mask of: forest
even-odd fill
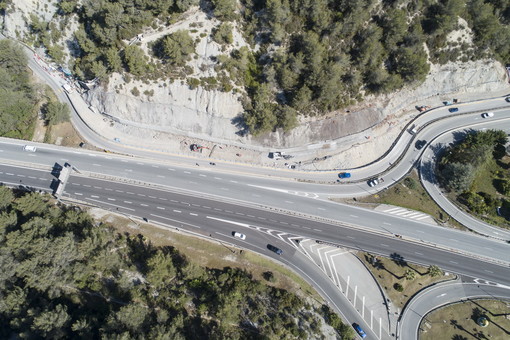
[[[257,135],[281,128],[286,132],[296,126],[300,116],[318,116],[347,107],[362,100],[368,94],[390,93],[406,86],[414,86],[423,82],[430,70],[430,63],[441,64],[451,61],[464,62],[486,58],[495,58],[505,64],[509,59],[510,51],[510,0],[277,0],[157,0],[93,0],[80,3],[75,0],[59,1],[59,13],[64,19],[73,13],[79,16],[80,27],[76,32],[72,58],[76,75],[83,79],[97,78],[106,81],[110,72],[128,72],[143,80],[163,78],[172,80],[185,78],[190,87],[202,86],[222,91],[239,91],[243,96],[244,115],[240,133]],[[197,30],[191,28],[170,34],[156,43],[148,56],[135,44],[126,46],[126,42],[141,33],[149,26],[155,29],[178,22],[180,15],[195,5],[199,5],[201,10],[220,21],[212,33],[212,39],[223,46],[232,44],[232,30],[234,26],[241,31],[250,47],[234,48],[231,52],[215,57],[217,77],[195,78],[191,67],[184,64],[194,56],[194,46],[205,34],[191,38],[190,33]],[[60,35],[55,23],[43,23],[32,17],[31,29],[37,38],[35,43],[45,46],[56,60],[62,60],[62,50],[54,47]],[[451,41],[447,35],[456,30],[472,31],[472,42],[461,37]]]
[[[36,117],[36,105],[38,101],[36,92],[31,84],[27,67],[27,59],[21,47],[8,40],[0,40],[0,136],[15,138],[31,139]]]
[[[352,327],[341,322],[337,315],[324,305],[320,308],[313,307],[297,295],[252,279],[250,273],[235,268],[211,269],[201,267],[191,262],[171,246],[157,247],[141,235],[116,233],[111,225],[96,222],[80,207],[57,204],[50,196],[32,192],[13,190],[0,185],[0,325],[0,338],[43,339],[240,339],[301,339],[320,338],[321,320],[325,320],[336,329],[340,338],[352,337]]]

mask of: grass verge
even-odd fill
[[[373,256],[367,253],[358,253],[357,256],[362,260],[384,290],[394,305],[402,309],[409,299],[422,289],[434,283],[455,278],[451,275],[444,275],[433,277],[428,274],[428,268],[421,266],[408,263],[402,260],[395,254],[394,260],[379,256],[374,264],[372,261]],[[406,270],[414,272],[415,278],[411,280],[406,280]],[[401,285],[402,291],[397,290],[397,284]]]
[[[472,340],[477,339],[485,339],[502,340],[510,338],[510,301],[488,300],[470,300],[463,302],[454,304],[436,310],[428,314],[423,320],[420,326],[419,336],[419,340],[458,339]],[[480,316],[485,316],[489,323],[486,327],[479,326],[477,322]]]

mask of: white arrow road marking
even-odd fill
[[[319,195],[315,193],[301,192],[291,191],[283,189],[274,188],[270,187],[248,184],[248,186],[254,187],[256,188],[274,191],[284,193],[300,196],[316,198],[320,197],[319,196]]]
[[[222,219],[209,216],[206,216],[206,218],[218,221],[232,224],[244,227],[250,227],[250,225],[243,223],[241,223],[229,220]]]
[[[448,294],[444,293],[437,296],[438,297],[442,297]]]

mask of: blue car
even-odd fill
[[[449,112],[453,113],[454,112],[458,112],[459,109],[457,108],[449,108],[449,110],[448,108]]]
[[[351,177],[351,173],[346,172],[342,172],[338,174],[338,177],[342,179],[349,178]]]
[[[366,336],[366,334],[362,329],[357,323],[353,323],[353,325],[352,325],[354,329],[355,329],[359,336],[361,336],[363,338],[367,337]]]
[[[268,243],[267,248],[270,250],[274,252],[279,255],[282,255],[283,251],[281,249],[270,244],[269,245]]]

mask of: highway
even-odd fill
[[[390,150],[379,160],[355,169],[343,169],[353,173],[350,181],[337,182],[338,171],[306,172],[295,170],[282,170],[223,162],[211,167],[206,160],[195,166],[196,160],[188,156],[163,153],[150,153],[141,145],[118,144],[99,135],[73,110],[72,122],[85,139],[96,146],[137,157],[102,153],[33,143],[38,148],[36,153],[22,152],[25,142],[0,138],[0,181],[8,185],[49,191],[52,182],[51,167],[71,163],[78,170],[71,175],[64,196],[127,215],[178,228],[182,228],[205,237],[210,237],[270,256],[288,265],[306,278],[348,320],[359,320],[360,316],[341,293],[319,269],[309,263],[294,240],[298,238],[327,241],[349,248],[389,256],[398,254],[408,261],[426,265],[435,264],[447,271],[491,282],[491,286],[498,285],[510,286],[510,255],[509,248],[510,232],[492,227],[460,212],[448,202],[438,188],[432,171],[435,158],[442,147],[451,141],[451,130],[471,128],[495,128],[510,131],[510,105],[502,97],[482,101],[455,105],[460,111],[452,115],[445,106],[420,115],[411,123],[418,130],[417,134],[410,133],[410,126],[402,132]],[[329,197],[353,197],[373,194],[397,182],[414,168],[419,168],[423,183],[434,199],[457,220],[487,237],[440,227],[389,214],[331,202]],[[31,69],[54,89],[60,100],[72,104],[60,88],[61,83],[41,68],[35,61],[32,54],[28,52]],[[371,338],[389,338],[375,327],[365,328]],[[385,181],[375,188],[370,188],[366,181],[374,176],[384,177]],[[266,248],[268,242],[285,250],[283,256],[277,256]],[[399,330],[402,339],[413,339],[413,327]],[[420,307],[424,314],[428,308],[435,308],[440,301],[431,299]],[[232,231],[242,231],[250,242],[233,239]],[[481,119],[480,112],[495,111],[495,118]],[[415,148],[417,140],[427,141],[424,148]],[[403,318],[401,325],[415,322]]]

